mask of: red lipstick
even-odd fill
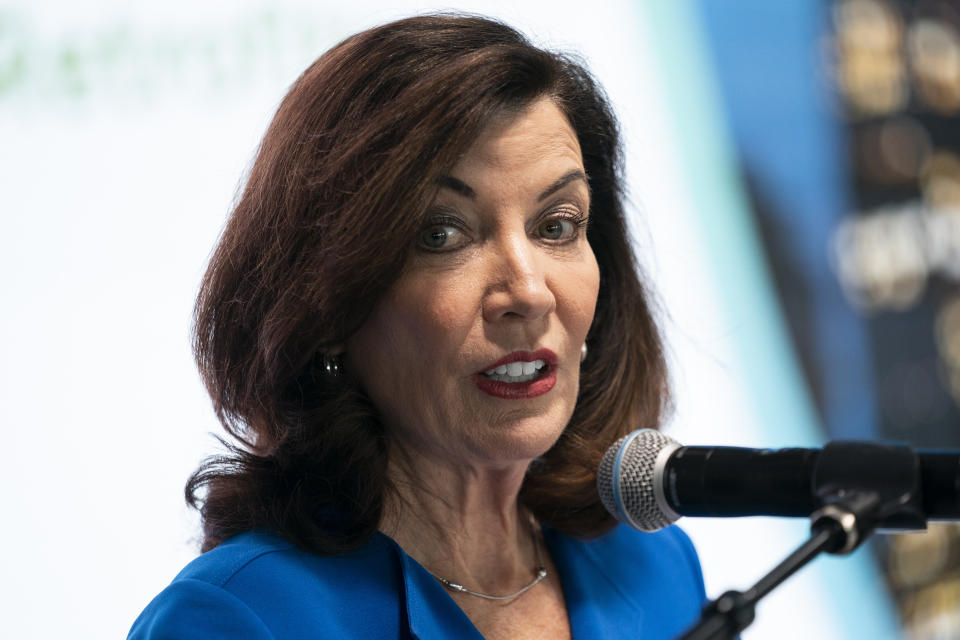
[[[480,390],[492,396],[505,399],[520,399],[533,398],[544,394],[550,391],[556,383],[557,377],[557,355],[549,349],[541,349],[533,352],[525,351],[516,351],[487,366],[483,371],[488,371],[497,367],[520,361],[531,362],[537,360],[543,360],[545,364],[536,378],[525,382],[503,382],[489,378],[481,372],[473,375],[475,383]]]

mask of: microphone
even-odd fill
[[[618,440],[606,451],[598,470],[598,490],[604,506],[618,520],[642,531],[653,532],[671,524],[683,516],[727,517],[750,516],[808,517],[823,507],[865,490],[884,498],[885,510],[880,514],[877,527],[887,529],[925,529],[927,520],[960,520],[960,452],[937,451],[915,452],[906,446],[840,441],[828,443],[823,449],[794,448],[778,449],[682,446],[671,438],[651,429],[639,429]]]

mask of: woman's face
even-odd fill
[[[390,436],[416,458],[426,456],[445,464],[505,464],[527,461],[545,452],[561,434],[573,411],[578,391],[581,348],[592,321],[599,287],[599,268],[585,235],[590,196],[578,141],[566,118],[551,100],[542,98],[517,115],[494,120],[439,185],[439,190],[402,274],[357,333],[347,342],[347,361],[380,411]]]

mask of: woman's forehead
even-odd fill
[[[470,184],[470,177],[492,170],[500,170],[508,173],[528,171],[532,168],[565,165],[566,171],[583,168],[583,162],[579,142],[576,134],[563,113],[552,100],[544,98],[533,103],[520,112],[499,115],[484,128],[476,139],[448,174],[464,183]]]

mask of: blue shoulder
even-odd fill
[[[671,592],[677,597],[695,603],[698,608],[706,599],[701,566],[695,549],[689,538],[678,526],[674,525],[652,533],[641,532],[624,525],[618,525],[610,532],[598,539],[589,543],[604,569],[613,574],[612,578],[623,584],[636,584],[636,592],[640,592],[651,586],[662,593],[664,589]]]
[[[262,533],[252,532],[238,535],[197,558],[182,570],[167,589],[160,593],[143,612],[131,631],[130,638],[156,640],[168,638],[270,638],[397,637],[401,620],[400,599],[402,577],[394,550],[378,536],[356,552],[335,556],[320,556],[302,551],[280,538]],[[187,633],[179,620],[199,618],[209,623],[197,626],[198,631]],[[247,635],[227,633],[237,619],[249,622]]]
[[[698,555],[692,542],[686,533],[677,525],[670,526],[653,533],[641,532],[622,525],[615,530],[615,535],[623,536],[628,544],[636,544],[640,541],[644,541],[648,546],[655,547],[659,553],[670,552],[668,556],[678,573],[687,575],[691,580],[694,591],[699,594],[701,601],[706,598],[701,565]]]
[[[260,532],[247,532],[230,538],[211,550],[199,556],[192,561],[174,578],[174,582],[182,580],[196,580],[222,587],[250,564],[271,554],[296,552],[295,547],[281,538]],[[268,558],[262,561],[267,564],[271,563],[274,559]]]
[[[228,592],[203,581],[191,579],[180,579],[171,584],[147,606],[134,623],[128,636],[128,640],[228,640],[274,640],[275,638],[262,620],[242,601]]]

